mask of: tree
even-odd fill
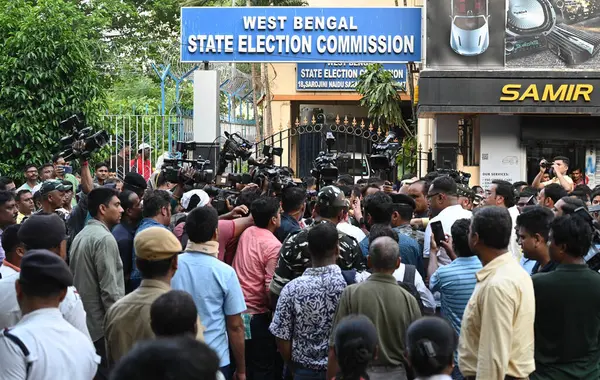
[[[401,90],[390,72],[383,69],[383,65],[379,64],[368,64],[364,72],[359,77],[356,86],[356,90],[362,96],[361,101],[361,105],[368,108],[368,117],[377,121],[378,126],[386,133],[393,126],[397,126],[403,129],[407,136],[413,136],[414,132],[406,124],[403,118],[400,105],[401,100],[398,91]]]
[[[73,2],[68,0],[41,0],[34,2],[23,0],[0,0],[0,36],[0,133],[0,155],[2,159],[0,170],[3,175],[21,176],[23,166],[29,162],[39,165],[50,160],[51,154],[57,152],[59,139],[69,132],[59,128],[59,122],[73,114],[81,112],[86,116],[87,121],[93,123],[103,104],[103,89],[101,85],[101,78],[94,60],[94,53],[100,49],[98,29],[94,19],[89,17]]]

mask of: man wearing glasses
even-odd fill
[[[32,164],[28,164],[24,169],[24,173],[26,181],[22,186],[17,189],[17,192],[24,189],[28,190],[31,192],[33,189],[38,183],[38,170],[36,166]]]
[[[452,226],[457,219],[470,219],[472,215],[471,211],[464,209],[458,202],[458,192],[456,183],[450,176],[442,176],[435,179],[430,186],[427,197],[432,217],[425,230],[424,249],[423,257],[428,260],[431,246],[431,238],[432,232],[431,227],[431,223],[441,221],[444,233],[450,235]],[[437,262],[440,266],[449,264],[452,261],[442,246],[440,247],[437,254],[438,258]],[[438,268],[429,268],[434,270],[428,275],[430,275]]]

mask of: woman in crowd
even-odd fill
[[[378,348],[377,335],[376,329],[370,319],[363,315],[350,315],[342,320],[335,330],[334,350],[340,370],[334,380],[368,380],[367,369],[372,360],[376,358]]]

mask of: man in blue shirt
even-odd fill
[[[187,250],[178,257],[178,269],[171,283],[173,289],[184,290],[192,295],[202,322],[206,327],[204,334],[205,342],[219,355],[221,371],[227,379],[231,379],[232,372],[229,348],[230,343],[235,361],[235,371],[238,379],[245,379],[245,326],[241,315],[246,309],[243,293],[237,276],[233,268],[218,259],[218,215],[215,209],[209,206],[195,208],[188,214],[185,227],[189,240]]]
[[[117,242],[123,265],[123,270],[126,294],[131,293],[130,284],[130,279],[133,263],[132,259],[133,245],[134,238],[137,228],[142,216],[142,212],[140,199],[137,194],[129,190],[125,190],[119,194],[119,200],[124,211],[121,217],[121,222],[113,228],[112,233]]]
[[[367,221],[370,226],[377,224],[391,226],[393,212],[401,205],[396,205],[388,194],[381,191],[370,195],[365,198],[365,212],[367,217]],[[421,251],[417,241],[401,232],[398,225],[395,229],[398,234],[398,239],[400,250],[401,261],[405,264],[414,265],[420,273],[424,271]],[[369,249],[369,239],[368,236],[359,243],[365,260],[368,255]]]
[[[443,317],[449,321],[459,337],[460,335],[461,323],[465,309],[477,282],[475,274],[483,268],[481,262],[475,253],[470,250],[468,242],[469,236],[470,219],[460,219],[455,221],[451,228],[452,240],[452,247],[446,243],[442,243],[447,252],[453,250],[457,257],[454,261],[447,265],[439,267],[432,275],[429,282],[429,287],[432,292],[440,292],[441,296],[441,310]],[[437,261],[437,254],[432,246],[432,253],[429,260]],[[454,378],[461,378],[456,366],[455,368]]]
[[[284,190],[282,194],[282,206],[283,212],[281,216],[281,226],[275,231],[275,235],[282,244],[286,237],[291,233],[299,231],[301,228],[299,222],[299,220],[303,217],[304,213],[306,198],[306,191],[301,187],[292,187]]]
[[[145,193],[143,199],[143,207],[142,214],[143,218],[136,231],[135,235],[148,228],[153,227],[159,227],[166,228],[170,224],[171,214],[171,207],[170,202],[171,198],[170,193],[164,190],[152,190]],[[130,279],[130,290],[133,291],[140,285],[142,279],[139,271],[136,266],[135,259],[135,247],[133,247],[130,259],[132,264],[132,269]]]

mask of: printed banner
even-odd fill
[[[367,63],[299,63],[297,66],[297,91],[355,91],[356,83],[359,77],[365,70]],[[384,69],[390,72],[397,83],[400,91],[406,91],[406,64],[383,64]]]
[[[516,68],[558,70],[563,69],[572,69],[583,70],[600,68],[600,2],[596,0],[453,0],[447,1],[427,0],[426,6],[427,26],[426,34],[427,42],[427,67],[449,69],[458,67],[487,69],[492,68]]]
[[[300,7],[183,7],[181,13],[181,62],[188,62],[355,62],[421,62],[422,9],[398,7],[380,8],[322,8]]]

